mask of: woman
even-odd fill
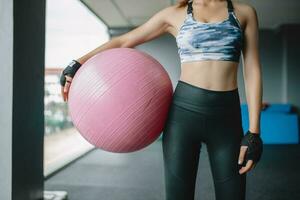
[[[252,7],[243,3],[233,3],[229,0],[197,0],[191,1],[187,0],[166,8],[158,12],[144,24],[131,31],[113,39],[71,63],[63,72],[61,79],[63,98],[67,100],[69,87],[73,76],[81,65],[92,56],[99,52],[110,48],[127,47],[132,47],[151,40],[165,33],[170,33],[176,38],[181,64],[181,75],[174,92],[171,106],[164,130],[162,140],[165,175],[166,199],[171,200],[190,200],[194,199],[195,184],[201,147],[204,142],[206,144],[215,188],[215,195],[217,200],[245,200],[246,172],[252,169],[260,159],[263,150],[260,135],[260,113],[262,101],[262,90],[261,69],[258,48],[258,24],[256,10]],[[243,132],[241,118],[239,93],[237,86],[237,71],[241,54],[243,58],[243,67],[250,123],[249,129],[244,136]]]

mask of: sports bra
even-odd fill
[[[192,1],[189,1],[188,4],[187,14],[183,23],[181,26],[176,39],[178,49],[178,53],[181,61],[181,63],[186,62],[196,61],[203,60],[225,60],[230,61],[239,62],[240,55],[242,50],[244,37],[243,35],[243,31],[239,22],[233,11],[233,6],[231,0],[227,0],[228,18],[220,22],[209,22],[207,23],[198,21],[194,19],[193,14]]]

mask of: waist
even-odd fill
[[[179,80],[175,89],[173,96],[173,104],[186,109],[205,114],[218,115],[225,115],[235,113],[240,113],[240,100],[238,88],[230,90],[222,91],[210,90],[193,85],[183,81]]]
[[[183,64],[181,66],[180,80],[198,86],[196,87],[205,88],[211,90],[231,90],[238,87],[237,80],[238,64],[226,61],[221,62],[219,61],[202,61],[200,62],[191,62]]]

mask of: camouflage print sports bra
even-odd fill
[[[192,1],[189,1],[188,4],[187,14],[185,19],[182,25],[176,38],[178,49],[178,53],[180,57],[181,63],[186,62],[196,61],[203,60],[224,60],[238,62],[240,57],[241,51],[243,46],[244,34],[240,24],[237,18],[234,13],[232,4],[231,0],[227,0],[228,18],[220,22],[215,22],[207,23],[198,21],[194,19],[193,14]]]

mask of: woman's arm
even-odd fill
[[[89,52],[85,55],[75,60],[81,64],[85,63],[89,58],[102,51],[107,50],[113,48],[119,48],[124,47],[131,48],[140,44],[144,43],[153,39],[169,31],[170,25],[168,18],[174,14],[175,6],[170,6],[161,10],[152,16],[150,19],[140,26],[122,35],[115,37],[112,39],[93,50]],[[61,88],[61,93],[64,101],[68,101],[68,94],[72,79],[72,76],[65,76],[66,83]]]
[[[131,48],[156,38],[161,35],[167,32],[168,27],[170,26],[167,20],[167,17],[171,14],[173,6],[171,6],[163,9],[156,13],[149,19],[145,23],[130,31],[122,35],[115,37],[109,41],[100,46],[83,56],[76,60],[82,64],[94,55],[102,51],[107,49],[114,48],[126,47]]]
[[[260,115],[262,104],[262,76],[261,69],[258,46],[258,20],[256,10],[251,6],[248,5],[244,7],[243,12],[247,18],[245,24],[244,36],[243,59],[243,73],[245,85],[246,95],[248,105],[249,115],[249,131],[252,133],[260,133]],[[255,135],[248,134],[248,130],[247,133],[242,140],[238,162],[241,166],[246,158],[244,157],[252,156],[256,157],[261,154],[262,150],[261,146],[262,142],[259,135]],[[247,172],[255,167],[257,160],[253,160],[253,158],[247,158],[246,166],[243,166],[239,169],[239,173],[242,174]]]
[[[244,39],[243,58],[244,61],[243,66],[243,74],[244,78],[246,95],[249,113],[249,130],[253,133],[260,133],[260,115],[262,104],[262,75],[259,54],[258,43],[259,39],[258,32],[258,20],[256,10],[251,6],[247,6],[247,14],[248,18],[246,24],[244,32],[245,40]]]

